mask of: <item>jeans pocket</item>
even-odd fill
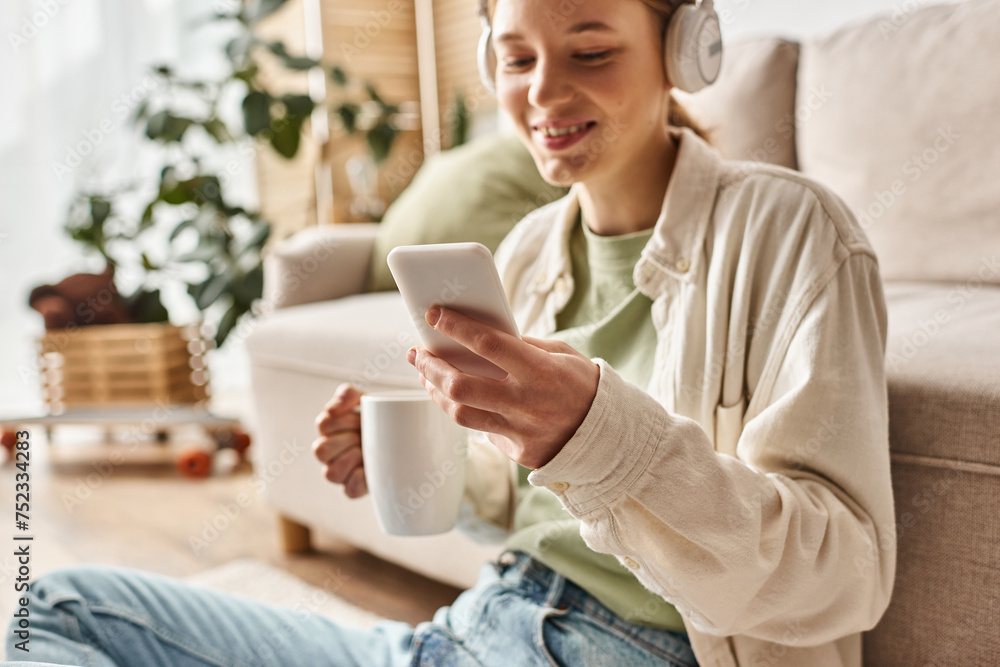
[[[543,614],[540,619],[540,638],[544,653],[554,667],[622,667],[698,667],[690,647],[679,633],[670,633],[677,638],[666,647],[663,642],[651,643],[641,636],[635,636],[612,624],[607,624],[585,612],[574,609],[566,611],[555,609]]]
[[[549,663],[551,667],[564,667],[570,664],[590,664],[588,663],[572,662],[568,663],[558,660],[549,647],[549,642],[554,643],[555,653],[561,655],[565,637],[554,637],[546,638],[547,625],[554,619],[566,616],[570,611],[568,607],[542,608],[538,614],[534,641],[539,652]]]
[[[414,638],[410,667],[481,667],[481,662],[464,646],[462,642],[445,629],[438,626],[428,625],[416,634]]]

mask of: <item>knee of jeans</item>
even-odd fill
[[[114,587],[114,581],[118,576],[112,567],[92,565],[78,565],[58,569],[41,575],[29,585],[28,595],[49,605],[71,600],[83,601],[100,595],[100,591],[106,591]]]

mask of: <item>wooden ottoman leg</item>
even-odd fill
[[[311,528],[279,513],[278,517],[280,525],[281,539],[283,549],[286,554],[294,554],[307,552],[311,550]]]

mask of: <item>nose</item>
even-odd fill
[[[560,66],[556,59],[543,58],[538,60],[533,71],[528,93],[528,100],[533,106],[542,108],[554,106],[567,101],[573,96],[573,87],[567,72]]]

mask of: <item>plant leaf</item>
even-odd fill
[[[360,112],[360,108],[356,105],[352,103],[345,103],[337,107],[336,111],[341,120],[345,130],[349,134],[354,134],[357,130],[357,118]]]
[[[218,177],[213,175],[204,175],[194,177],[180,184],[191,192],[191,200],[200,203],[208,202],[220,209],[226,208],[222,199],[221,184]]]
[[[170,115],[167,120],[164,136],[161,138],[166,142],[181,142],[186,131],[194,122],[192,119]]]
[[[451,128],[451,138],[450,149],[462,145],[467,142],[469,123],[469,114],[464,91],[459,90],[455,95],[453,106],[453,120]]]
[[[182,263],[189,262],[196,262],[202,264],[209,262],[220,255],[220,249],[217,243],[207,243],[204,238],[201,244],[196,248],[182,255],[176,257],[174,261]]]
[[[309,95],[301,94],[287,94],[280,97],[281,101],[285,106],[289,114],[295,116],[302,117],[309,116],[316,104]]]
[[[149,203],[144,210],[140,222],[139,232],[140,232],[152,226],[154,222],[154,209],[158,199]]]
[[[216,348],[221,347],[235,325],[238,319],[246,310],[242,308],[237,304],[233,303],[223,316],[217,328],[215,339]]]
[[[298,71],[305,71],[317,67],[321,64],[318,60],[303,56],[295,56],[287,55],[282,58],[283,65],[288,69]]]
[[[90,214],[94,227],[100,229],[111,213],[111,204],[107,200],[100,197],[90,197]]]
[[[286,68],[294,70],[307,70],[320,65],[319,61],[305,56],[296,56],[289,53],[285,44],[280,41],[275,41],[271,42],[263,42],[264,46],[272,53],[282,61],[282,63]]]
[[[377,102],[380,106],[385,107],[385,103],[377,92],[374,86],[371,82],[365,82],[365,88],[372,101]]]
[[[132,123],[135,125],[142,121],[146,116],[149,104],[149,98],[145,97],[138,105],[132,117]]]
[[[263,270],[261,265],[257,265],[246,274],[243,283],[244,291],[245,295],[249,297],[247,301],[249,305],[255,300],[261,298],[263,291]]]
[[[241,241],[241,244],[244,249],[243,253],[253,250],[258,251],[264,246],[271,232],[271,224],[261,221],[255,225],[249,237]]]
[[[252,35],[248,33],[244,33],[232,39],[226,44],[225,51],[231,62],[237,65],[244,63],[247,58],[254,39]]]
[[[238,216],[243,216],[251,219],[254,215],[247,211],[241,206],[228,206],[223,209],[222,213],[231,218]]]
[[[366,134],[366,140],[376,164],[380,164],[386,160],[391,150],[397,131],[393,128],[385,121],[381,121]]]
[[[245,82],[248,86],[253,87],[254,80],[258,72],[258,68],[255,63],[251,62],[244,67],[234,72],[231,78]]]
[[[165,322],[169,320],[168,312],[162,303],[159,290],[148,291],[141,288],[124,300],[129,308],[132,318],[138,323],[148,323]]]
[[[214,138],[216,142],[221,144],[231,142],[233,138],[225,124],[218,117],[213,117],[201,124],[208,134]]]
[[[77,227],[68,228],[70,235],[72,239],[89,247],[97,247],[96,241],[93,228],[84,226],[79,226]]]
[[[164,110],[156,113],[149,117],[146,126],[146,136],[152,140],[156,140],[163,135],[169,113],[168,111]]]
[[[341,87],[346,87],[348,82],[348,78],[345,71],[339,66],[334,65],[330,71],[330,76],[334,83]]]
[[[269,95],[261,91],[253,90],[247,94],[242,105],[245,129],[249,135],[254,136],[268,129],[271,123],[270,110],[270,99]]]
[[[271,136],[270,142],[275,151],[287,159],[293,158],[296,154],[299,147],[301,136],[302,119],[295,117],[286,117],[280,127],[273,132]]]
[[[181,141],[186,130],[195,122],[189,118],[175,116],[165,109],[151,116],[147,121],[146,134],[148,138],[166,143],[177,142]]]
[[[273,41],[269,42],[263,42],[263,45],[272,53],[280,58],[282,58],[288,55],[287,50],[284,43],[280,41]]]
[[[207,280],[200,284],[193,295],[198,308],[203,311],[216,302],[229,287],[230,281],[230,275],[223,273],[221,274],[211,274]]]
[[[169,242],[172,242],[186,229],[193,226],[195,223],[195,219],[185,219],[177,225],[171,232],[168,239]]]
[[[279,9],[285,4],[286,0],[258,0],[255,12],[253,12],[252,21],[259,21],[273,13]]]
[[[161,184],[159,199],[166,203],[173,205],[178,205],[190,202],[192,201],[192,194],[189,188],[185,187],[183,183],[174,181],[168,181]]]

